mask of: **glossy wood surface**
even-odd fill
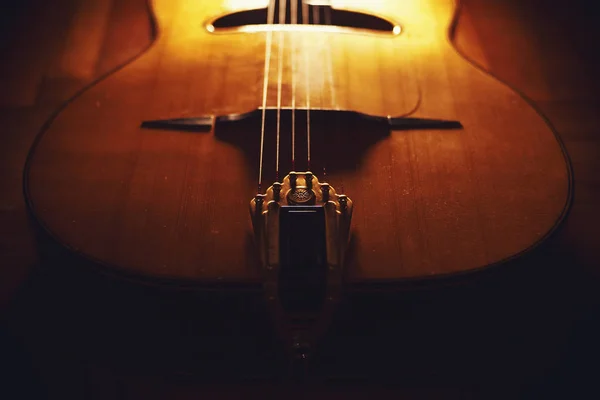
[[[550,127],[522,97],[462,58],[447,39],[455,5],[449,0],[379,2],[371,10],[401,23],[404,32],[396,38],[302,31],[274,33],[268,104],[276,105],[278,53],[283,39],[282,105],[291,105],[291,76],[297,76],[297,102],[305,101],[309,92],[311,106],[348,109],[382,115],[403,115],[417,108],[412,116],[461,120],[464,131],[397,131],[378,141],[366,139],[370,132],[351,130],[341,133],[328,164],[328,181],[337,188],[341,185],[354,202],[353,238],[347,264],[350,281],[415,278],[467,271],[493,264],[527,250],[553,230],[564,214],[570,198],[570,175],[562,149]],[[143,275],[200,280],[255,281],[260,277],[251,241],[247,203],[256,191],[256,166],[248,162],[256,157],[256,148],[241,147],[208,134],[140,130],[141,120],[248,111],[260,106],[266,33],[211,35],[198,22],[240,6],[236,2],[154,1],[159,34],[151,48],[138,59],[85,91],[58,114],[32,150],[26,172],[26,188],[29,204],[37,220],[62,243],[77,252],[112,267]],[[357,156],[342,168],[334,164],[346,154]],[[238,135],[258,139],[259,131],[248,131]],[[309,69],[290,61],[309,59]],[[308,73],[310,88],[303,84]]]

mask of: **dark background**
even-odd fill
[[[142,287],[84,271],[43,264],[36,258],[32,227],[28,222],[21,193],[21,171],[28,148],[42,123],[56,107],[86,83],[136,53],[150,41],[150,28],[143,0],[109,0],[3,1],[0,16],[0,366],[0,395],[4,398],[197,398],[280,397],[347,398],[380,397],[429,398],[597,398],[600,322],[600,212],[596,209],[600,203],[600,130],[597,25],[595,2],[582,0],[559,3],[536,0],[465,0],[456,40],[459,49],[532,99],[556,127],[572,159],[575,176],[575,197],[569,217],[548,243],[522,259],[491,272],[440,285],[404,288],[390,293],[356,293],[347,297],[306,384],[291,383],[280,376],[286,365],[277,357],[277,346],[258,294],[209,294]],[[67,60],[74,55],[84,59],[75,65]]]

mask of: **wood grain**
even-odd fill
[[[361,149],[358,139],[369,134],[353,129],[341,133],[345,136],[332,159],[355,153],[351,168],[328,166],[328,179],[335,187],[341,183],[355,203],[354,240],[348,267],[350,281],[416,278],[455,273],[484,267],[525,251],[552,231],[563,215],[570,198],[570,176],[562,149],[549,126],[522,97],[461,58],[446,38],[453,11],[452,1],[433,0],[426,2],[386,3],[385,16],[404,21],[404,34],[393,39],[376,36],[297,32],[274,33],[274,56],[284,43],[297,44],[297,57],[311,60],[311,67],[298,74],[299,98],[310,96],[312,106],[333,107],[383,115],[408,113],[419,103],[415,116],[461,120],[465,128],[460,131],[395,131],[386,138]],[[153,3],[160,33],[153,47],[139,59],[80,95],[57,116],[35,147],[27,167],[28,200],[37,218],[56,238],[75,251],[113,267],[144,275],[200,280],[258,280],[258,268],[248,238],[247,203],[254,193],[256,182],[251,150],[221,140],[213,133],[151,132],[139,129],[141,120],[246,111],[259,106],[266,34],[211,35],[195,23],[223,11],[220,4],[158,0]],[[283,105],[290,105],[291,56],[284,61]],[[270,75],[268,105],[275,105],[277,81]],[[328,77],[325,53],[329,50],[335,79]],[[309,73],[310,89],[301,83]]]

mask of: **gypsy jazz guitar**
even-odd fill
[[[152,0],[151,5],[156,21],[156,40],[143,54],[93,84],[65,104],[46,124],[30,152],[24,175],[24,190],[31,214],[48,235],[69,251],[108,270],[130,276],[203,285],[254,284],[262,287],[276,314],[287,320],[290,345],[301,347],[315,341],[323,319],[341,295],[341,285],[350,291],[353,285],[447,276],[499,264],[534,247],[552,232],[565,215],[571,196],[570,168],[559,138],[525,98],[457,53],[450,40],[461,9],[453,0],[341,0],[337,1],[295,0]]]

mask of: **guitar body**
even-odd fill
[[[273,31],[266,106],[303,106],[309,99],[311,108],[357,111],[371,115],[419,117],[461,121],[462,129],[407,129],[380,135],[367,125],[337,123],[334,134],[315,125],[312,139],[315,175],[324,180],[321,166],[326,165],[327,182],[353,199],[354,209],[350,242],[345,265],[348,283],[426,278],[477,270],[521,254],[542,241],[560,223],[570,203],[570,169],[562,145],[548,124],[522,96],[462,58],[447,39],[456,7],[452,0],[412,0],[371,2],[336,2],[334,7],[363,10],[396,22],[403,28],[399,35],[312,29]],[[107,268],[136,276],[173,279],[189,282],[260,282],[261,267],[253,241],[248,204],[257,191],[261,125],[251,124],[222,136],[213,130],[206,132],[140,128],[142,121],[251,112],[262,106],[267,33],[263,30],[208,32],[204,22],[232,12],[267,6],[265,1],[153,0],[152,5],[158,29],[157,40],[140,57],[96,83],[66,104],[44,128],[30,154],[25,173],[25,192],[32,215],[51,236],[68,249]],[[265,156],[263,190],[275,180],[273,156]],[[264,152],[275,153],[275,142],[268,139]],[[298,162],[299,170],[308,166]]]

